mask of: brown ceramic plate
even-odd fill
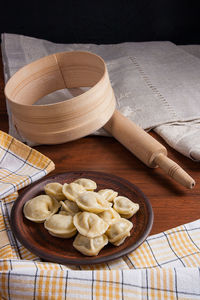
[[[147,237],[151,229],[153,221],[153,213],[151,205],[149,201],[143,193],[136,186],[124,179],[111,174],[89,171],[75,171],[54,175],[41,180],[30,187],[26,188],[24,192],[19,197],[12,208],[11,217],[11,227],[18,240],[30,251],[44,260],[64,264],[72,264],[76,265],[87,264],[101,263],[116,259],[131,252],[139,246]],[[89,257],[83,255],[75,249],[72,245],[74,238],[67,239],[63,239],[51,236],[41,223],[40,224],[32,222],[25,218],[23,214],[23,206],[28,200],[40,194],[44,193],[44,186],[48,183],[52,182],[69,183],[80,177],[89,178],[93,180],[97,183],[97,190],[108,188],[115,190],[121,195],[127,197],[140,205],[140,209],[130,220],[133,224],[133,228],[131,231],[131,236],[127,238],[123,244],[117,247],[116,247],[109,243],[100,252],[98,256]]]

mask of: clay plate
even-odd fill
[[[72,264],[76,265],[101,263],[116,259],[129,253],[138,247],[147,237],[151,229],[153,222],[153,213],[151,205],[149,201],[143,193],[136,186],[124,179],[111,174],[89,171],[75,171],[54,175],[41,180],[30,187],[26,188],[22,194],[18,198],[13,206],[11,214],[11,227],[18,240],[30,251],[44,260],[64,264]],[[140,205],[140,209],[130,220],[133,224],[133,228],[131,231],[131,236],[127,238],[123,244],[117,247],[116,247],[109,243],[100,252],[98,256],[89,257],[83,255],[75,249],[72,245],[74,238],[67,239],[63,239],[51,236],[42,224],[32,222],[25,218],[23,214],[23,206],[28,200],[40,194],[44,193],[44,186],[48,183],[52,182],[69,183],[80,177],[89,178],[93,180],[97,183],[97,190],[108,188],[110,188],[116,191],[121,195],[127,197]]]

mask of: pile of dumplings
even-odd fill
[[[23,210],[25,217],[33,222],[44,223],[44,226],[52,236],[63,238],[70,238],[76,235],[73,244],[74,248],[83,254],[89,256],[96,256],[105,245],[109,242],[116,246],[121,245],[130,234],[133,224],[128,219],[132,217],[139,209],[139,205],[133,202],[127,198],[122,196],[118,196],[117,192],[110,189],[103,189],[96,192],[97,184],[93,180],[85,178],[80,178],[70,183],[64,183],[63,185],[57,182],[48,183],[44,188],[45,194],[37,196],[25,203]]]

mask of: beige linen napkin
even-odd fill
[[[164,125],[158,126],[154,129],[159,135],[163,137],[168,144],[184,155],[189,157],[194,160],[199,161],[200,159],[200,122],[199,118],[193,121],[183,122],[176,122]],[[178,47],[199,59],[200,59],[200,45],[183,45]],[[195,108],[200,111],[199,105]]]

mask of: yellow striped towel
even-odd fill
[[[47,174],[55,168],[54,163],[48,158],[37,151],[22,143],[16,139],[5,133],[0,130],[0,199],[4,198],[8,195],[20,189],[41,178]]]
[[[98,300],[102,299],[125,300],[139,300],[180,299],[184,300],[189,299],[191,300],[200,299],[200,220],[189,223],[155,235],[149,236],[145,242],[133,252],[119,259],[103,264],[84,266],[70,266],[47,262],[43,262],[19,243],[11,231],[9,221],[11,208],[18,195],[16,191],[5,198],[5,189],[1,189],[3,195],[0,201],[0,299],[9,299],[13,300],[18,299],[56,299],[61,300],[67,299],[71,300],[76,299]],[[53,168],[53,164],[49,163],[48,159],[44,157],[44,161],[41,164],[46,173]],[[19,177],[17,180],[17,188],[24,186],[28,182],[21,184]],[[9,187],[10,192],[15,191],[15,180]],[[23,160],[28,160],[30,165],[33,166],[27,155]],[[9,152],[10,147],[4,148],[4,152]],[[37,153],[34,160],[41,155]],[[38,159],[42,162],[42,157]],[[36,167],[39,168],[38,162]],[[17,168],[21,168],[18,164]]]

